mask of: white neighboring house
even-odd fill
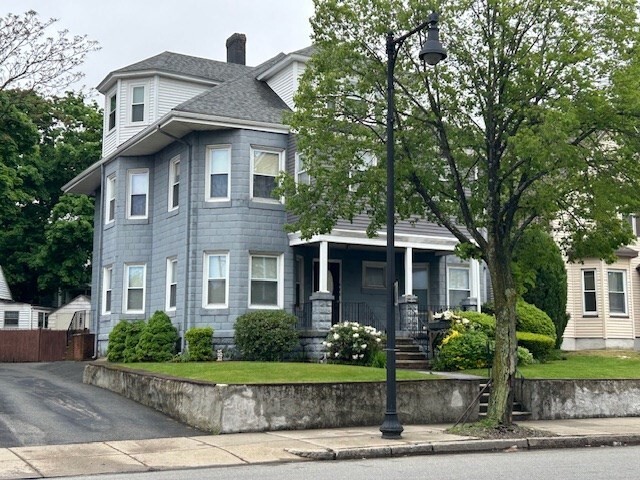
[[[51,308],[35,306],[30,304],[13,301],[12,296],[1,266],[0,267],[0,329],[25,329],[48,328],[48,317],[52,310]]]
[[[48,318],[48,328],[55,330],[67,330],[73,321],[73,330],[81,330],[90,326],[90,320],[91,302],[90,297],[83,295],[79,295],[68,303],[51,312]]]

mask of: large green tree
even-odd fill
[[[638,124],[638,41],[637,1],[599,0],[455,0],[442,3],[416,0],[315,0],[315,14],[312,21],[316,51],[304,74],[290,123],[298,134],[298,146],[313,182],[309,185],[296,185],[293,179],[284,177],[281,191],[299,220],[292,227],[306,236],[329,231],[338,219],[365,213],[369,215],[371,235],[385,223],[385,36],[389,30],[401,35],[424,21],[432,9],[440,12],[442,40],[448,50],[448,58],[433,69],[420,63],[417,56],[424,33],[407,39],[400,48],[395,71],[396,97],[396,218],[435,222],[446,227],[460,242],[459,254],[484,259],[492,281],[497,322],[495,359],[488,418],[495,423],[511,424],[512,386],[516,363],[515,309],[517,290],[512,263],[513,251],[532,223],[554,223],[569,258],[610,256],[614,248],[631,240],[630,230],[619,215],[638,210],[637,180],[640,168],[636,152]],[[367,151],[378,158],[378,167],[367,168]]]

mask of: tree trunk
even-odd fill
[[[492,373],[492,387],[489,401],[487,417],[488,421],[496,425],[501,424],[509,426],[512,422],[513,392],[512,390],[517,361],[516,350],[517,345],[516,334],[516,306],[517,294],[512,269],[510,256],[501,249],[497,249],[488,260],[487,264],[491,277],[494,294],[494,304],[496,320],[495,349]]]

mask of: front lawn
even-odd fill
[[[209,381],[221,384],[257,384],[280,383],[324,383],[347,382],[371,382],[384,381],[386,377],[386,369],[333,364],[299,363],[254,362],[226,361],[222,362],[156,363],[131,363],[118,365],[133,369],[138,369],[175,377]],[[435,375],[406,370],[397,370],[397,380],[419,380],[439,378]]]
[[[562,359],[521,367],[517,369],[526,379],[640,379],[640,352],[624,350],[591,350],[576,352],[561,352]],[[466,373],[487,377],[487,369],[464,371]]]

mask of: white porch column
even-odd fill
[[[471,288],[471,297],[475,297],[476,301],[476,309],[479,313],[481,310],[481,288],[480,265],[479,261],[475,259],[470,259],[470,279],[472,283]]]
[[[412,247],[407,247],[405,253],[405,258],[404,256],[405,264],[405,297],[413,294],[413,258],[413,251]]]
[[[320,242],[319,263],[319,292],[328,292],[328,243],[329,242],[325,241]]]

